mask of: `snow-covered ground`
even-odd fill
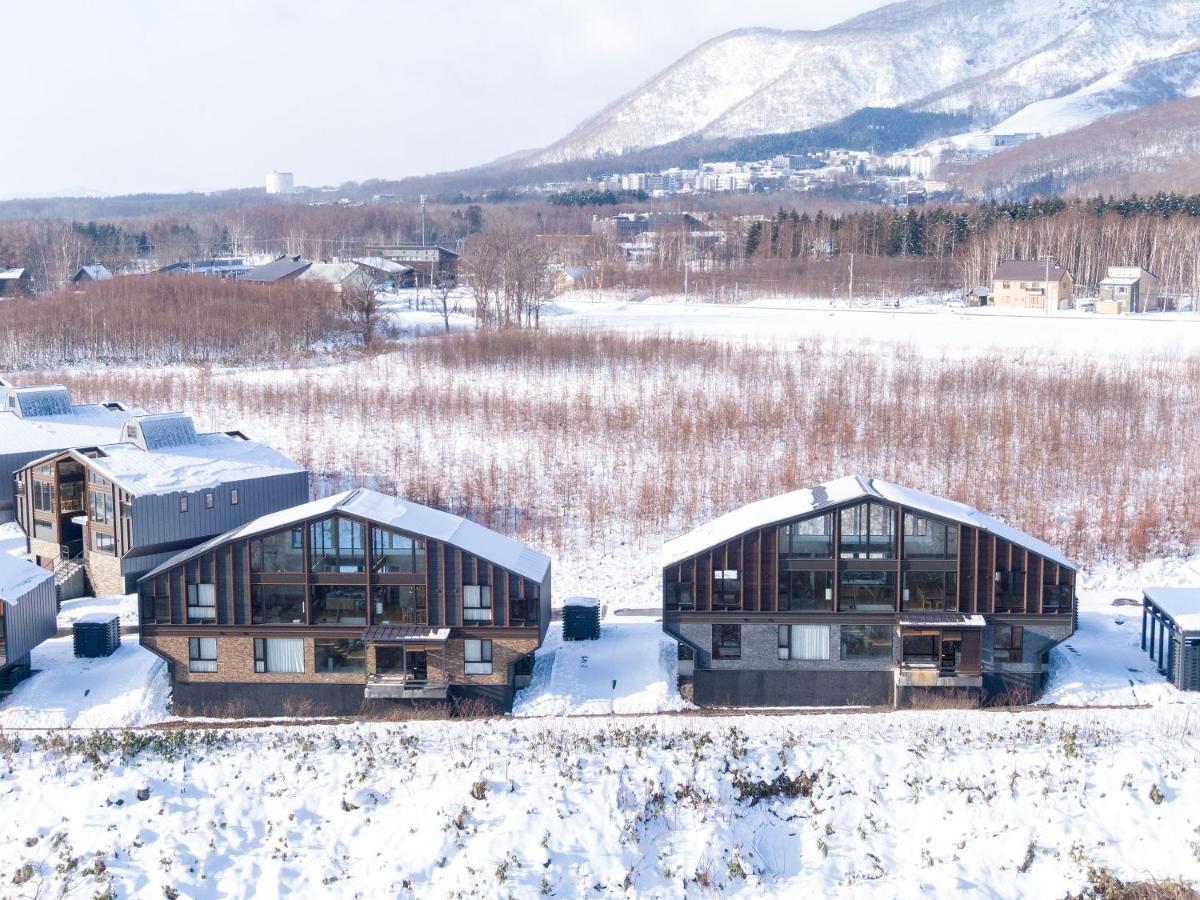
[[[680,298],[650,298],[642,301],[605,299],[597,301],[593,292],[574,292],[557,299],[543,322],[551,326],[642,332],[660,332],[776,344],[816,338],[859,344],[864,342],[909,343],[929,353],[940,353],[957,347],[974,352],[1017,347],[1067,353],[1094,354],[1193,353],[1200,344],[1200,317],[1192,313],[1110,317],[1068,310],[1051,316],[1034,311],[955,307],[918,301],[904,301],[901,307],[833,305],[830,301],[787,298],[767,298],[740,305],[685,302]]]

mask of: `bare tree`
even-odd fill
[[[376,336],[382,316],[382,304],[377,287],[378,281],[369,271],[360,266],[342,282],[341,298],[343,311],[349,328],[360,339],[363,347],[369,347]]]

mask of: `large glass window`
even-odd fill
[[[695,606],[695,594],[694,585],[690,583],[679,582],[665,584],[666,600],[666,606],[668,610],[693,610]]]
[[[1068,578],[1064,578],[1064,583],[1054,584],[1052,567],[1048,562],[1045,566],[1046,573],[1044,576],[1042,602],[1043,612],[1050,613],[1068,612],[1072,609],[1073,590]]]
[[[314,585],[312,589],[312,624],[366,625],[366,587],[362,585]]]
[[[905,635],[902,640],[903,656],[903,663],[921,666],[930,665],[937,665],[939,661],[939,638],[935,635]]]
[[[779,530],[779,555],[800,558],[832,559],[833,555],[833,513],[829,513],[782,526]]]
[[[493,670],[493,648],[491,640],[482,640],[466,639],[464,645],[465,675],[491,675]]]
[[[425,544],[423,540],[406,537],[396,533],[377,528],[372,528],[372,563],[374,571],[381,573],[423,573],[426,569],[426,559]]]
[[[951,559],[957,557],[958,539],[958,527],[930,518],[904,513],[904,558],[909,559]]]
[[[833,611],[833,571],[784,571],[779,572],[779,588],[778,607],[780,611]]]
[[[83,492],[84,486],[82,480],[69,482],[61,482],[60,487],[60,513],[64,514],[73,513],[80,513],[84,512],[83,499]],[[111,494],[109,505],[111,517]]]
[[[994,611],[999,612],[1019,612],[1024,611],[1025,572],[1021,570],[997,570],[994,575],[995,587]]]
[[[215,673],[217,669],[217,640],[213,638],[189,638],[189,672]]]
[[[860,570],[846,570],[840,574],[839,610],[853,610],[863,612],[887,612],[895,610],[896,600],[897,573],[893,570],[882,571]]]
[[[842,660],[867,659],[892,659],[893,627],[888,625],[842,625],[840,629],[840,656]]]
[[[736,624],[714,624],[712,628],[712,658],[717,659],[724,659],[729,660],[741,658],[741,626]]]
[[[297,624],[302,625],[306,623],[306,588],[302,585],[285,585],[257,584],[252,586],[252,624]]]
[[[210,583],[186,584],[187,602],[187,619],[189,623],[215,622],[217,618],[215,585]]]
[[[718,570],[713,571],[713,586],[712,609],[739,609],[741,605],[739,574],[737,570]]]
[[[902,609],[907,610],[952,610],[957,608],[957,575],[952,572],[926,572],[906,571],[904,575],[904,583],[902,597]]]
[[[113,500],[111,493],[100,491],[90,491],[88,496],[89,506],[89,517],[95,524],[113,525],[115,521],[115,516]]]
[[[537,625],[540,620],[539,586],[535,584],[526,584],[525,595],[515,594],[510,597],[509,621],[511,625]]]
[[[995,662],[1021,662],[1023,658],[1023,627],[1000,624],[995,624],[993,628],[993,657]]]
[[[93,552],[109,555],[115,555],[115,539],[114,535],[98,531],[93,531],[91,548]]]
[[[896,555],[895,516],[891,507],[871,502],[864,502],[842,510],[840,514],[840,556],[844,559],[894,559]]]
[[[153,594],[142,597],[141,608],[141,620],[145,623],[169,624],[171,620],[170,604],[168,596],[161,594]]]
[[[51,483],[40,481],[34,481],[32,494],[33,508],[38,511],[49,512],[54,512],[54,487]]]
[[[254,651],[255,671],[261,673],[304,673],[304,641],[300,639],[265,639],[255,638],[254,643]]]
[[[374,623],[379,624],[426,624],[427,619],[425,587],[420,585],[386,585],[373,588],[374,614]]]
[[[359,573],[365,572],[365,527],[362,523],[339,517],[334,517],[310,524],[310,547],[311,571],[316,572]]]
[[[366,673],[366,656],[364,642],[360,640],[334,640],[316,639],[314,643],[315,669],[316,673]]]
[[[492,588],[488,585],[463,585],[463,622],[489,623],[493,620],[492,599]]]
[[[828,660],[830,656],[829,648],[830,640],[830,625],[779,625],[778,630],[778,658],[782,660]]]
[[[301,528],[291,528],[264,536],[251,542],[251,571],[256,574],[283,573],[300,573],[304,571],[303,541],[303,532]]]

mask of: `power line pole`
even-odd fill
[[[849,275],[849,284],[848,288],[849,294],[849,302],[851,306],[853,305],[854,295],[854,254],[850,252]]]

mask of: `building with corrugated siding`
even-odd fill
[[[30,654],[34,647],[55,634],[57,629],[57,600],[52,573],[20,557],[0,551],[0,690],[8,690],[30,673]]]
[[[1200,691],[1200,587],[1149,587],[1144,590],[1142,620],[1141,647],[1156,664],[1158,671],[1180,690]]]
[[[25,464],[15,475],[17,517],[29,538],[30,552],[42,565],[64,556],[82,558],[94,594],[101,595],[131,593],[139,577],[173,555],[263,515],[301,503],[308,498],[308,470],[277,451],[238,432],[197,433],[191,418],[180,413],[126,417],[118,441],[94,446],[80,446],[43,456]]]
[[[1051,648],[1074,633],[1076,567],[1057,549],[969,506],[873,478],[857,475],[747,505],[668,543],[663,550],[663,629],[680,643],[680,674],[691,681],[695,701],[701,705],[774,706],[857,705],[919,705],[931,700],[975,703],[985,697],[1030,698],[1044,686]]]
[[[0,378],[0,523],[11,521],[16,517],[13,495],[14,474],[26,464],[46,454],[78,446],[92,446],[119,440],[126,420],[137,412],[121,402],[75,405],[67,388],[61,385],[45,385],[20,388]]]
[[[550,620],[551,566],[549,558],[517,541],[458,516],[369,490],[353,490],[263,517],[172,558],[144,576],[138,584],[141,642],[170,663],[176,711],[190,715],[236,710],[245,715],[350,714],[398,702],[479,703],[495,709],[510,709],[514,691],[528,682],[535,650],[542,644]]]

